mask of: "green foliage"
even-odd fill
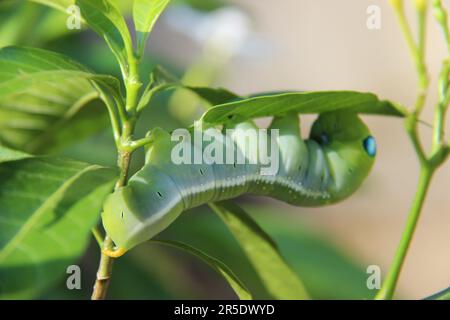
[[[225,0],[210,0],[206,1],[202,0],[173,0],[174,3],[179,4],[188,5],[195,9],[207,12],[216,10],[227,5],[227,1]]]
[[[11,161],[24,159],[30,157],[28,154],[11,149],[5,147],[1,147],[0,159],[0,163]]]
[[[94,74],[84,66],[63,55],[40,49],[17,47],[8,47],[0,49],[0,66],[2,70],[0,77],[0,97],[3,98],[12,94],[25,93],[35,85],[41,82],[47,82],[54,83],[69,78],[73,78],[78,81],[85,79],[96,81],[115,92],[119,92],[119,83],[114,77]]]
[[[428,297],[424,300],[450,300],[450,287],[447,288],[433,295]]]
[[[447,56],[443,63],[439,73],[437,89],[439,93],[438,101],[434,109],[434,123],[431,127],[432,135],[430,151],[422,145],[422,139],[419,133],[419,119],[426,105],[430,82],[425,54],[426,50],[427,18],[428,4],[426,0],[415,1],[417,24],[417,34],[413,34],[403,6],[403,1],[390,1],[393,7],[416,69],[418,90],[415,103],[405,123],[405,128],[416,153],[420,166],[420,171],[415,196],[412,202],[405,226],[390,268],[381,287],[376,296],[377,300],[393,299],[397,283],[417,226],[427,194],[434,174],[445,162],[450,154],[450,141],[445,135],[448,108],[450,103],[450,88],[448,80],[450,76],[450,41],[447,17],[447,11],[442,5],[440,0],[433,1],[433,9],[436,21],[444,35],[444,42],[447,47]]]
[[[253,97],[216,106],[210,109],[203,115],[202,120],[206,123],[213,125],[229,123],[229,122],[242,121],[246,119],[285,115],[290,112],[295,112],[301,114],[317,114],[340,110],[344,110],[353,111],[359,113],[400,116],[404,116],[407,114],[402,107],[387,101],[380,101],[374,94],[349,91],[329,91],[327,92],[303,92],[285,93]]]
[[[66,12],[67,8],[75,3],[75,0],[27,0],[33,2],[34,2],[51,7],[55,9],[60,10],[64,12]]]
[[[238,206],[230,202],[220,202],[222,203],[210,204],[211,208],[217,213],[230,230],[245,252],[247,256],[269,293],[276,299],[307,299],[308,295],[305,290],[304,286],[298,277],[287,264],[279,251],[277,246],[270,237],[245,211]]]
[[[79,162],[50,157],[31,157],[0,147],[0,182],[0,205],[1,209],[0,224],[0,297],[9,299],[14,298],[31,298],[42,292],[65,274],[66,268],[77,260],[87,247],[90,230],[97,223],[103,198],[109,193],[116,178],[116,171],[111,169]]]
[[[242,300],[251,300],[252,298],[251,294],[245,286],[239,279],[224,263],[193,247],[183,243],[174,241],[162,240],[152,240],[152,242],[170,246],[177,248],[193,255],[202,260],[207,264],[225,279],[233,289],[237,296]]]
[[[63,274],[67,266],[79,259],[87,247],[89,231],[97,222],[104,197],[110,192],[114,183],[119,187],[126,185],[131,153],[152,142],[144,138],[137,140],[134,128],[143,111],[151,105],[157,93],[176,88],[192,91],[212,106],[201,118],[208,125],[220,125],[252,118],[283,115],[290,112],[319,114],[343,109],[361,113],[404,117],[411,116],[403,107],[388,101],[382,101],[373,94],[350,91],[277,93],[246,97],[241,97],[223,88],[195,87],[184,84],[160,68],[155,69],[146,88],[142,90],[139,75],[143,70],[138,68],[149,36],[158,18],[169,4],[170,0],[27,0],[59,10],[58,16],[50,17],[33,30],[22,21],[37,21],[44,9],[37,6],[17,6],[17,13],[1,15],[0,43],[40,43],[24,39],[26,34],[40,34],[43,42],[50,30],[65,30],[52,36],[66,34],[66,28],[54,28],[55,24],[64,22],[66,9],[74,3],[80,7],[84,22],[102,37],[116,58],[122,71],[122,83],[112,76],[98,74],[65,56],[48,51],[21,47],[9,47],[0,49],[0,144],[31,153],[46,153],[61,149],[105,127],[108,113],[113,126],[115,145],[119,152],[120,180],[114,169],[53,157],[37,157],[0,146],[0,298],[27,298],[39,296],[46,288],[52,287]],[[287,227],[271,223],[266,226],[281,245],[277,246],[272,238],[241,208],[231,203],[210,204],[234,237],[237,243],[228,240],[226,230],[206,217],[198,221],[188,216],[196,223],[175,224],[174,232],[167,232],[175,241],[152,240],[158,243],[182,249],[205,262],[221,275],[241,299],[251,299],[252,295],[227,265],[246,279],[256,279],[250,287],[254,296],[282,299],[308,299],[305,286],[312,297],[327,298],[368,297],[367,292],[356,285],[350,285],[351,281],[363,282],[365,273],[329,248],[310,239],[300,231],[289,231]],[[134,263],[120,267],[122,279],[134,279],[133,285],[138,286],[145,267],[156,268],[163,259],[153,258],[137,267]],[[226,4],[219,0],[173,0],[173,4],[186,4],[201,10],[214,10]],[[123,13],[129,11],[132,5],[136,37],[135,49]],[[174,259],[166,257],[165,266],[159,275],[175,274]],[[159,294],[168,296],[167,283],[151,278]],[[178,241],[185,235],[195,247]],[[101,270],[110,270],[110,260],[106,260]],[[0,3],[1,8],[12,8],[12,2]],[[448,289],[434,298],[448,297]],[[441,89],[447,92],[448,85],[446,81]],[[449,102],[445,93],[441,103]],[[214,259],[204,252],[214,252]],[[448,80],[448,69],[442,77]],[[92,157],[98,160],[98,154],[93,153]],[[121,88],[125,88],[126,94],[122,95]]]
[[[39,10],[37,10],[36,6],[26,6],[22,3],[16,2],[6,6],[2,3],[4,7],[0,7],[0,47],[1,47],[19,42],[23,42],[27,37],[31,30],[31,26],[35,27],[33,24],[37,22],[39,14]],[[23,25],[23,19],[30,21],[30,25]]]
[[[133,54],[133,47],[131,37],[126,22],[118,8],[113,3],[108,0],[76,0],[76,3],[80,8],[82,15],[91,28],[102,37],[111,49],[121,66],[122,71],[126,76],[129,72],[128,60]]]
[[[149,36],[157,20],[168,4],[171,0],[134,0],[133,11],[133,15],[136,32],[137,42],[137,47],[138,57],[142,56]]]
[[[13,147],[35,153],[57,148],[63,146],[73,140],[82,138],[104,128],[106,112],[102,111],[98,113],[99,108],[92,101],[99,98],[101,93],[111,92],[111,95],[119,95],[119,82],[113,77],[94,74],[85,67],[65,56],[48,51],[39,49],[15,47],[7,47],[0,50],[0,102],[0,142]],[[94,88],[89,80],[93,80],[98,83],[98,87]],[[92,117],[95,113],[99,118]]]
[[[241,199],[239,204],[276,243],[280,253],[292,270],[300,277],[312,299],[370,299],[374,292],[366,287],[367,274],[364,267],[352,258],[347,255],[343,248],[339,248],[333,245],[327,234],[319,232],[309,227],[307,219],[295,208],[287,209],[282,213],[276,203],[270,202],[257,203]],[[247,254],[230,230],[222,221],[218,215],[211,214],[211,210],[205,206],[185,213],[161,234],[160,238],[169,239],[188,243],[205,252],[210,253],[230,267],[246,284],[255,299],[274,299],[273,295],[268,292],[250,261]],[[189,270],[190,261],[178,258],[174,263],[182,268]],[[140,253],[144,254],[152,246],[144,245],[138,247],[123,258],[125,259],[137,249],[136,255]],[[158,261],[152,260],[152,256],[147,256],[147,260],[150,265],[154,265],[153,269],[159,268]],[[175,294],[174,298],[184,297]]]
[[[140,111],[149,105],[149,103],[156,94],[169,89],[178,88],[182,88],[191,91],[211,105],[216,105],[239,99],[239,96],[223,88],[199,87],[188,86],[180,82],[181,81],[170,74],[161,67],[157,65],[150,75],[150,80],[148,85],[145,89],[138,105],[137,110]]]
[[[67,18],[66,8],[62,4],[59,10],[54,10],[52,5],[57,1],[52,1],[38,0],[34,1],[30,0],[18,0],[8,1],[2,0],[0,6],[0,47],[15,45],[30,45],[42,47],[59,40],[65,37],[79,32],[83,30],[66,28]],[[47,7],[39,4],[47,4]]]

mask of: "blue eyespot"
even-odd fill
[[[365,150],[370,157],[374,157],[376,155],[377,149],[375,137],[369,136],[363,140],[363,146]]]

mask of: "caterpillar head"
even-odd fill
[[[354,192],[362,183],[369,173],[373,165],[376,154],[376,143],[369,130],[356,113],[342,112],[332,112],[320,115],[313,125],[311,132],[311,138],[319,143],[323,148],[326,155],[334,182],[331,187],[336,189],[332,193],[336,195],[335,201],[345,198]]]

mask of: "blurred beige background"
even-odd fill
[[[343,89],[375,92],[382,98],[397,101],[409,107],[415,101],[416,75],[405,44],[392,11],[385,0],[277,0],[234,0],[251,15],[255,31],[264,42],[263,52],[255,56],[247,55],[233,59],[222,78],[217,84],[226,86],[242,94],[255,92],[292,89],[299,90],[320,90]],[[384,275],[389,266],[402,231],[411,200],[414,194],[418,173],[418,162],[399,119],[376,117],[365,117],[377,140],[379,149],[377,162],[370,177],[361,190],[352,198],[338,205],[316,209],[295,208],[280,204],[283,211],[302,216],[301,223],[306,223],[326,234],[340,247],[367,265],[380,265]],[[450,162],[436,174],[399,285],[399,289],[404,298],[422,298],[450,285]],[[436,101],[436,77],[446,52],[439,29],[430,14],[427,55],[429,71],[432,80],[429,100],[423,118],[431,123],[433,118],[432,107]],[[381,10],[381,30],[370,30],[365,26],[368,15],[366,11],[369,5],[378,5]],[[154,47],[173,55],[173,48],[180,44],[180,39],[175,36],[161,38],[156,31]],[[196,53],[189,54],[191,48],[188,43],[178,49],[179,63],[188,63]],[[425,126],[421,127],[424,141],[430,141],[431,130]],[[414,11],[408,10],[410,20],[414,23]],[[312,118],[306,117],[305,128]],[[450,9],[450,1],[444,1],[445,5]],[[405,1],[409,8],[414,1]]]

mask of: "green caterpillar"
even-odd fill
[[[105,229],[117,246],[117,250],[105,252],[111,256],[119,256],[136,245],[148,240],[158,234],[174,221],[183,211],[203,204],[237,197],[244,194],[251,194],[267,196],[298,206],[321,206],[337,202],[349,196],[359,187],[370,171],[376,154],[376,144],[367,127],[355,113],[339,112],[320,114],[312,127],[309,139],[305,140],[301,139],[298,115],[294,114],[274,118],[269,129],[278,128],[279,171],[274,175],[260,175],[262,165],[259,158],[254,163],[238,164],[174,164],[170,156],[175,145],[168,132],[161,130],[153,130],[154,142],[147,154],[146,165],[131,178],[127,186],[116,191],[106,200],[102,217]],[[237,152],[243,147],[246,138],[239,135],[231,137],[233,149]],[[234,129],[258,129],[250,120],[234,125]],[[230,147],[224,141],[231,139],[224,134],[222,141],[225,149]],[[270,148],[267,142],[258,143],[258,148]],[[192,142],[185,142],[191,144],[192,149],[199,148]]]

